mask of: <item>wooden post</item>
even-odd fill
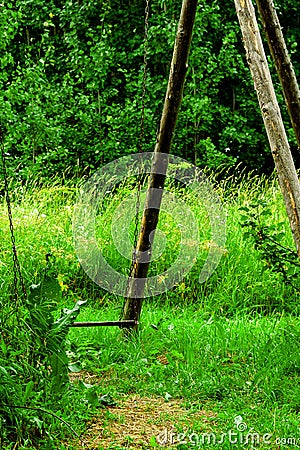
[[[248,62],[254,82],[255,89],[257,93],[260,107],[271,149],[281,189],[283,195],[293,237],[298,255],[300,256],[300,187],[298,178],[290,150],[279,107],[276,97],[261,38],[255,14],[255,11],[251,0],[234,0],[237,13],[243,37]]]
[[[256,0],[259,11],[267,38],[269,47],[282,87],[291,122],[293,127],[297,142],[298,147],[300,148],[300,92],[293,66],[288,53],[278,17],[274,5],[273,0]]]
[[[197,6],[197,0],[183,0],[170,70],[169,78],[160,125],[159,131],[154,152],[154,158],[149,179],[147,194],[136,251],[136,259],[131,269],[123,315],[123,320],[134,320],[138,323],[141,310],[144,291],[152,250],[154,235],[158,221],[168,163],[168,155],[170,151],[174,132],[182,98],[185,78],[188,66],[188,58]],[[136,325],[133,329],[138,329]]]

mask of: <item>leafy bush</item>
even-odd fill
[[[78,2],[38,1],[19,0],[15,3],[6,3],[1,6],[0,30],[1,34],[0,120],[6,132],[6,149],[9,155],[10,171],[24,181],[31,170],[43,177],[63,172],[69,167],[72,174],[82,174],[118,157],[136,151],[138,144],[144,44],[144,4],[137,2],[125,4],[114,1],[83,0]],[[220,4],[215,0],[202,2],[198,9],[183,103],[173,147],[173,153],[184,157],[202,166],[207,165],[216,169],[220,164],[231,166],[240,161],[251,169],[269,170],[272,162],[250,75],[245,59],[241,37],[233,4],[227,0]],[[153,152],[156,130],[159,122],[166,86],[180,6],[179,2],[152,0],[149,30],[145,141],[145,150]],[[277,7],[291,53],[295,52],[300,33],[296,15],[290,16],[289,11],[298,8],[294,0],[285,1]]]
[[[248,206],[244,206],[240,208],[241,214],[241,223],[245,230],[244,235],[247,238],[252,238],[255,248],[258,249],[267,268],[271,270],[276,274],[281,276],[286,284],[292,288],[295,293],[299,293],[300,288],[299,283],[299,270],[300,264],[297,252],[284,244],[286,238],[285,221],[274,223],[272,219],[273,214],[272,207],[262,200],[258,203],[253,203]]]
[[[57,305],[53,298],[58,296],[53,290],[59,290],[52,281],[43,280],[42,284],[32,286],[31,292],[27,299],[18,300],[15,307],[16,296],[12,295],[10,301],[4,300],[0,302],[1,308],[0,322],[2,331],[0,345],[0,370],[1,374],[0,397],[1,420],[0,425],[1,434],[0,443],[4,445],[9,441],[14,442],[16,446],[26,442],[34,442],[43,438],[53,442],[53,416],[56,420],[56,425],[62,418],[54,413],[64,407],[64,403],[69,402],[66,398],[70,397],[68,371],[68,360],[66,352],[66,337],[70,324],[74,322],[82,302],[78,302],[72,310],[65,309],[59,319],[55,320],[57,312]]]

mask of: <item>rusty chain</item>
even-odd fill
[[[149,37],[148,33],[149,29],[149,20],[150,0],[146,0],[145,12],[144,31],[144,43],[143,66],[143,75],[142,86],[141,107],[140,130],[138,145],[139,156],[138,177],[137,196],[135,218],[134,240],[134,244],[133,257],[132,264],[130,272],[136,263],[137,259],[137,247],[139,231],[139,215],[141,200],[142,174],[142,163],[141,156],[143,152],[144,137],[145,127],[145,111],[146,89],[147,76],[148,60],[148,43]]]
[[[2,129],[0,127],[0,136],[1,154],[2,168],[4,187],[4,191],[8,214],[11,241],[12,247],[13,269],[13,291],[15,300],[19,299],[19,284],[24,299],[28,298],[27,297],[27,292],[22,274],[18,256],[17,251],[14,229],[12,212],[11,203],[11,199],[9,190],[7,170],[5,150],[4,141],[4,137]]]

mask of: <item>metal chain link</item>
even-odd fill
[[[145,12],[144,31],[144,44],[143,67],[142,96],[141,97],[141,109],[140,130],[138,147],[139,155],[138,178],[137,194],[136,209],[135,219],[134,242],[134,246],[132,266],[133,268],[137,260],[137,246],[139,231],[139,214],[141,201],[142,169],[142,160],[141,156],[143,152],[144,137],[145,127],[145,110],[146,88],[147,76],[148,60],[149,20],[150,0],[146,0]]]
[[[4,142],[3,132],[0,127],[0,135],[1,155],[3,175],[4,187],[5,198],[7,206],[8,215],[12,247],[13,267],[13,288],[15,299],[16,301],[19,297],[19,282],[20,284],[22,293],[24,298],[27,298],[27,293],[23,277],[21,271],[20,265],[17,253],[16,243],[14,231],[12,212],[11,205],[11,200],[9,191],[8,180]]]

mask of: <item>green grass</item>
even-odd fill
[[[281,195],[274,181],[262,180],[249,177],[238,185],[226,180],[217,185],[217,192],[223,201],[227,216],[227,240],[222,259],[217,269],[205,284],[199,284],[198,278],[206,252],[202,249],[209,238],[209,231],[201,233],[205,244],[201,242],[199,250],[199,261],[181,283],[174,289],[161,296],[161,302],[196,302],[208,312],[227,316],[234,315],[237,311],[267,313],[279,311],[298,312],[298,296],[286,287],[280,275],[274,274],[261,260],[251,241],[243,237],[243,230],[240,224],[240,207],[264,200],[272,210],[274,223],[280,223],[286,237],[286,244],[293,246],[291,235]],[[51,253],[48,271],[51,276],[58,277],[67,297],[96,299],[101,297],[102,301],[112,297],[95,285],[84,273],[79,264],[74,249],[72,233],[72,220],[73,206],[76,199],[77,189],[71,185],[60,186],[57,181],[42,188],[31,186],[15,191],[13,212],[19,256],[27,284],[37,283],[46,266],[46,254]],[[105,242],[103,250],[114,268],[128,272],[129,262],[118,254],[114,248],[109,226],[116,206],[129,191],[125,189],[118,193],[107,210],[98,223],[99,242]],[[6,294],[12,280],[9,230],[4,203],[0,212],[0,225],[4,235],[1,245],[0,280]],[[163,257],[153,263],[152,271],[159,274],[163,267],[171,265],[178,246],[178,230],[174,225],[174,234],[171,229],[166,230],[170,241]],[[203,214],[203,208],[195,202],[193,209],[200,224],[207,218]],[[183,193],[183,200],[190,202],[192,198],[186,198]]]
[[[245,315],[229,319],[208,316],[198,311],[196,307],[170,307],[162,309],[159,305],[148,302],[143,311],[143,320],[139,336],[135,339],[127,341],[120,340],[120,332],[113,329],[72,329],[69,336],[72,350],[71,359],[84,370],[98,374],[99,378],[98,385],[99,395],[110,394],[116,399],[123,395],[139,394],[146,397],[151,396],[168,399],[177,398],[184,399],[187,410],[196,411],[203,409],[213,411],[218,419],[210,425],[210,431],[220,435],[228,429],[234,429],[234,418],[241,415],[245,423],[261,435],[270,433],[275,447],[275,438],[292,437],[299,438],[299,430],[300,392],[299,388],[300,360],[299,349],[300,323],[298,318],[282,315],[267,317],[250,317]],[[80,315],[82,320],[112,319],[116,312],[109,308],[101,311],[87,309]],[[201,433],[203,423],[194,423],[192,431]]]
[[[119,331],[111,329],[71,329],[69,337],[74,350],[74,358],[86,369],[101,373],[112,370],[121,381],[116,390],[126,393],[132,391],[162,395],[167,392],[176,397],[196,397],[202,400],[209,398],[220,400],[238,396],[242,392],[247,396],[255,398],[264,403],[285,397],[285,401],[290,404],[291,410],[298,411],[300,399],[288,390],[295,385],[300,370],[299,339],[299,320],[290,316],[254,317],[243,316],[232,319],[224,319],[211,316],[207,318],[194,307],[169,307],[162,310],[157,304],[144,306],[141,330],[138,338],[125,343],[121,340]],[[80,317],[86,320],[114,317],[111,310],[98,311],[86,309]],[[157,361],[157,356],[165,354],[169,364],[165,367]],[[94,350],[86,356],[86,343],[92,344]],[[159,386],[161,378],[165,378],[163,386]],[[128,384],[125,388],[124,377]],[[158,328],[151,327],[151,323]],[[280,366],[276,362],[281,361]]]
[[[272,211],[272,216],[265,219],[267,224],[276,223],[284,232],[284,244],[293,247],[291,235],[281,195],[275,181],[248,176],[238,183],[231,177],[227,177],[215,184],[227,214],[227,240],[219,266],[205,283],[199,285],[198,278],[206,254],[205,243],[210,239],[206,213],[203,208],[187,191],[181,192],[181,197],[193,210],[201,230],[200,258],[188,275],[171,290],[158,297],[147,299],[144,304],[139,334],[134,339],[123,340],[119,329],[105,328],[71,329],[68,336],[68,348],[70,363],[85,371],[96,374],[98,378],[97,386],[90,388],[75,385],[61,398],[58,406],[48,401],[47,406],[70,423],[80,433],[84,428],[84,423],[91,414],[98,414],[92,402],[94,393],[101,395],[109,393],[117,400],[126,395],[136,394],[167,399],[183,399],[187,412],[204,408],[213,411],[215,419],[207,424],[193,422],[191,431],[198,433],[211,431],[218,434],[234,428],[234,417],[241,416],[248,427],[261,434],[271,433],[272,445],[260,444],[259,448],[280,448],[276,438],[298,438],[298,425],[300,405],[300,362],[299,349],[300,333],[298,292],[285,284],[282,276],[266,265],[250,239],[244,238],[240,208],[264,201]],[[117,320],[122,312],[123,299],[96,286],[84,273],[78,262],[74,249],[72,233],[72,216],[78,188],[70,182],[62,186],[57,179],[46,185],[31,184],[13,189],[13,215],[18,253],[25,282],[27,286],[47,280],[50,287],[47,293],[57,305],[57,316],[63,307],[72,307],[77,300],[88,300],[87,306],[83,307],[77,320]],[[6,208],[3,200],[0,210],[0,227],[2,238],[0,250],[0,319],[3,327],[11,313],[11,295],[13,288],[12,257]],[[131,191],[124,185],[107,203],[105,214],[97,219],[97,236],[99,243],[107,243],[103,250],[113,267],[125,273],[129,265],[114,249],[109,226],[117,206]],[[169,241],[163,258],[157,259],[152,268],[153,274],[159,274],[163,267],[172,265],[178,245],[178,228],[167,213],[160,218],[160,226],[167,231]],[[41,448],[59,448],[57,442],[70,442],[70,449],[74,445],[69,430],[53,418]],[[29,441],[18,448],[26,449],[35,448]],[[25,392],[20,378],[20,402]],[[53,435],[54,447],[44,443]],[[219,448],[231,448],[233,444],[223,443]],[[5,353],[1,351],[0,362],[5,361]],[[286,442],[281,448],[294,448]],[[5,442],[4,448],[14,448]],[[132,222],[130,232],[132,239],[133,229]],[[41,395],[33,390],[35,397]],[[178,448],[189,448],[182,444]]]

